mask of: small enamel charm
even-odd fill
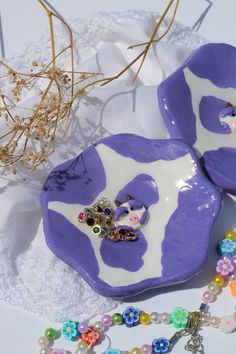
[[[78,222],[85,223],[91,228],[94,235],[114,241],[118,241],[122,240],[129,241],[133,241],[137,239],[137,235],[135,231],[140,229],[147,219],[147,208],[140,202],[136,200],[131,196],[127,194],[126,199],[123,203],[117,200],[113,204],[105,198],[103,198],[96,203],[90,208],[85,208],[78,216]]]

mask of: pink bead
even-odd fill
[[[169,324],[170,322],[170,315],[167,313],[162,313],[161,316],[161,322],[165,324]]]
[[[89,326],[87,322],[80,322],[78,326],[78,330],[80,333],[84,333],[88,332],[89,328]]]
[[[214,294],[209,291],[205,291],[207,292],[204,292],[202,299],[205,304],[210,303],[214,301],[215,301],[216,297]]]
[[[87,217],[86,213],[82,212],[79,214],[79,220],[84,222],[85,220],[86,222]]]
[[[218,328],[220,325],[220,318],[213,316],[214,317],[210,317],[209,322],[210,326],[214,328]]]
[[[103,316],[101,320],[102,324],[106,327],[110,327],[112,324],[112,317],[110,315],[106,314],[104,315]]]
[[[152,354],[152,347],[150,345],[146,344],[142,346],[141,349],[142,354]]]

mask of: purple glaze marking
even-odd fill
[[[178,141],[170,140],[161,141],[147,139],[129,134],[121,134],[104,139],[95,145],[103,144],[113,149],[122,156],[129,157],[133,160],[146,163],[162,160],[162,166],[159,173],[165,174],[165,161],[175,161],[188,155],[195,172],[194,177],[190,179],[179,188],[177,207],[166,225],[162,247],[162,261],[163,269],[162,276],[149,278],[126,286],[111,286],[99,277],[99,265],[89,238],[61,214],[48,208],[48,202],[60,201],[73,208],[74,204],[86,205],[93,202],[102,191],[106,197],[106,174],[110,171],[105,171],[94,145],[87,149],[78,157],[55,168],[48,177],[42,193],[42,204],[46,242],[55,255],[73,268],[98,292],[102,295],[120,297],[132,295],[146,290],[150,288],[181,282],[188,279],[199,271],[205,261],[210,229],[220,207],[221,198],[214,186],[210,183],[202,173],[193,151],[186,145]],[[142,256],[146,253],[148,238],[153,238],[158,242],[160,236],[154,228],[152,235],[139,234],[139,239],[132,244],[122,242],[114,243],[107,240],[102,240],[100,248],[103,258],[112,267],[110,271],[121,268],[125,270],[131,270],[130,276],[142,268],[143,262]],[[124,188],[117,192],[117,199],[122,200],[126,194],[131,194],[151,210],[160,200],[158,185],[154,184],[150,175],[146,174],[141,174],[127,184]],[[156,215],[157,221],[163,219],[162,209],[160,215]],[[164,214],[168,210],[163,210]]]
[[[202,124],[205,128],[215,133],[220,134],[229,134],[231,133],[231,129],[229,127],[227,123],[222,123],[224,122],[220,120],[221,116],[223,119],[223,116],[218,112],[225,112],[226,102],[215,97],[210,96],[204,97],[203,97],[200,103],[199,109],[200,117]]]
[[[196,147],[198,151],[203,155],[203,164],[206,169],[210,167],[207,173],[211,180],[219,186],[224,188],[232,193],[236,193],[236,180],[229,169],[222,174],[222,169],[229,165],[236,165],[235,154],[232,154],[232,138],[228,146],[226,141],[217,147],[209,145],[214,141],[220,142],[221,136],[229,137],[236,132],[236,119],[229,120],[227,116],[230,110],[227,106],[235,103],[215,97],[209,92],[209,96],[205,93],[200,102],[199,107],[199,113],[200,123],[196,121],[196,117],[193,111],[192,103],[194,99],[191,95],[190,89],[185,79],[184,71],[186,68],[198,78],[207,79],[218,88],[227,89],[229,88],[236,89],[236,48],[227,44],[218,43],[205,45],[201,47],[193,53],[179,69],[162,82],[158,89],[158,96],[160,109],[171,138],[180,139],[189,144]],[[196,136],[197,132],[196,125],[201,124],[207,130],[212,133],[212,137],[206,138],[201,136]],[[209,140],[207,149],[203,144],[198,146],[198,140],[203,141],[204,138]],[[219,158],[223,155],[218,153],[218,147],[225,149],[224,152],[224,162]],[[202,80],[203,87],[208,87],[206,82]],[[233,107],[231,113],[235,114],[235,108]],[[208,149],[210,154],[206,153]],[[226,151],[230,152],[228,155]]]

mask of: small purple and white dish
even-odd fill
[[[221,206],[221,196],[215,187],[202,172],[194,152],[188,145],[176,140],[153,140],[130,134],[119,134],[104,139],[89,147],[77,157],[58,166],[51,172],[43,188],[41,200],[44,220],[44,230],[47,244],[54,254],[78,272],[96,292],[109,297],[123,297],[133,295],[152,288],[183,282],[198,274],[204,263],[207,255],[210,230]]]
[[[234,194],[236,193],[236,48],[227,44],[206,44],[195,51],[179,69],[162,82],[158,89],[158,95],[160,108],[171,138],[180,139],[194,147],[199,155],[208,175],[215,184]]]

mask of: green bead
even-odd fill
[[[113,313],[112,320],[113,325],[121,325],[123,322],[123,316],[119,313],[115,313],[114,315]]]
[[[45,330],[44,334],[46,338],[50,340],[54,340],[55,339],[57,334],[56,330],[52,328],[49,328]]]

